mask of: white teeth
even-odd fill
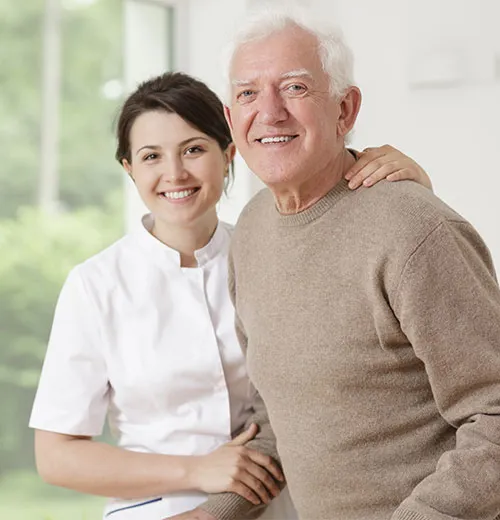
[[[168,199],[182,199],[187,197],[193,194],[196,190],[194,189],[189,189],[191,190],[186,190],[174,192],[164,192],[163,195]]]
[[[281,136],[277,137],[270,137],[262,138],[260,142],[264,144],[269,143],[288,142],[292,140],[294,136]]]

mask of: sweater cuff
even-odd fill
[[[391,518],[391,520],[434,520],[434,518],[405,508],[406,507],[399,507],[394,513]],[[450,519],[453,517],[451,517],[439,514],[439,519],[443,518]],[[500,520],[500,515],[494,516],[494,520]]]
[[[212,515],[217,520],[249,520],[257,518],[264,512],[266,505],[255,505],[235,493],[220,493],[210,495],[206,502],[197,507]]]
[[[432,520],[427,516],[425,516],[419,513],[400,507],[394,513],[391,518],[391,520]]]

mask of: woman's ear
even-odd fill
[[[122,166],[134,183],[135,181],[135,180],[132,173],[132,168],[130,164],[127,160],[128,159],[123,159],[121,165],[122,163]]]
[[[236,153],[236,149],[235,144],[231,142],[227,147],[224,153],[226,161],[226,166],[227,168],[231,164],[234,159]]]

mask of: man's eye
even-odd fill
[[[287,87],[287,91],[288,90],[294,93],[299,93],[305,90],[304,86],[303,86],[299,84],[292,84]]]
[[[238,99],[242,99],[244,100],[249,98],[256,93],[255,92],[255,91],[246,89],[248,90],[244,90],[238,93],[237,97]]]

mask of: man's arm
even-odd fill
[[[250,502],[239,495],[232,493],[220,493],[210,495],[205,503],[198,507],[209,514],[214,518],[218,520],[248,520],[257,518],[263,513],[267,506],[266,504],[255,505]],[[276,461],[278,461],[275,438],[269,423],[265,407],[258,393],[254,402],[254,412],[247,423],[246,427],[255,422],[259,427],[259,432],[255,438],[247,443],[246,447],[256,450],[271,457]],[[280,488],[284,488],[284,483],[277,482]]]
[[[419,246],[407,261],[394,300],[395,313],[418,358],[424,363],[437,407],[443,418],[456,429],[456,448],[441,455],[434,472],[417,485],[392,516],[392,520],[445,520],[460,519],[481,520],[500,518],[500,410],[500,294],[489,252],[470,224],[459,220],[440,223]]]
[[[267,506],[265,504],[255,505],[235,493],[220,493],[210,495],[206,502],[201,505],[200,509],[209,514],[217,520],[250,520],[259,517],[264,511]],[[266,408],[260,395],[256,392],[253,404],[254,413],[250,417],[245,425],[246,429],[253,423],[258,425],[259,431],[255,438],[247,443],[246,447],[256,450],[270,457],[279,464],[279,459],[276,447],[276,440],[270,424]],[[234,267],[231,254],[229,260],[229,289],[232,301],[236,309],[235,327],[242,349],[246,354],[247,344],[247,338],[236,307],[236,289]],[[281,489],[285,486],[285,482],[276,482]]]

